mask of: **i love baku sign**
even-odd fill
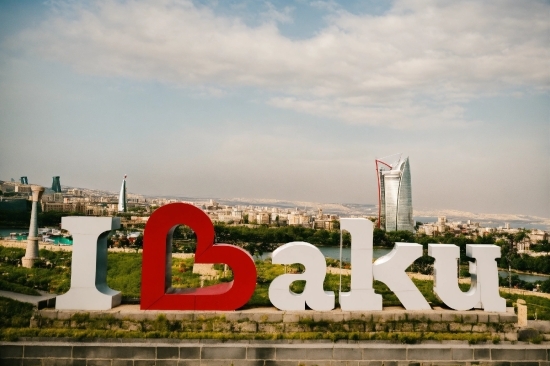
[[[203,211],[191,204],[175,203],[163,206],[153,213],[146,224],[144,235],[140,309],[145,310],[211,310],[226,311],[235,310],[246,304],[255,291],[257,275],[255,264],[250,254],[241,248],[227,244],[214,244],[215,236],[213,224]],[[367,311],[382,310],[382,296],[373,290],[373,280],[382,281],[392,290],[407,310],[432,310],[429,304],[404,271],[423,254],[422,245],[415,243],[397,243],[391,252],[373,262],[373,223],[363,218],[345,218],[340,220],[340,228],[351,233],[351,281],[350,292],[339,292],[339,303],[343,311]],[[73,236],[71,287],[68,293],[56,297],[56,309],[87,310],[106,310],[121,304],[121,293],[107,286],[107,236],[110,230],[120,228],[120,219],[111,217],[62,217],[62,228],[70,231]],[[468,292],[461,291],[458,285],[457,270],[460,247],[450,244],[428,244],[428,254],[434,258],[434,292],[449,307],[456,310],[481,309],[492,312],[506,312],[506,302],[499,296],[497,259],[500,255],[500,247],[493,245],[466,245],[467,256],[472,258],[469,267],[472,283]],[[326,259],[318,248],[306,242],[292,242],[281,246],[272,253],[273,264],[302,264],[305,268],[304,273],[279,275],[269,286],[269,299],[274,306],[281,310],[305,310],[306,306],[316,311],[329,311],[335,308],[335,293],[324,290],[323,285],[326,274]],[[172,289],[171,259],[172,255],[172,233],[178,225],[187,225],[196,233],[197,242],[194,263],[227,264],[233,272],[233,281],[200,288]],[[290,291],[290,285],[298,280],[306,281],[303,292],[299,294]]]

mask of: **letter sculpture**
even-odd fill
[[[385,283],[395,294],[403,305],[408,310],[431,310],[430,306],[421,293],[408,276],[405,271],[416,259],[422,256],[422,245],[414,243],[396,243],[394,248],[391,252],[377,260],[374,264],[373,271],[375,279]]]
[[[246,304],[255,290],[257,274],[253,259],[248,252],[238,247],[226,244],[214,244],[214,228],[208,216],[196,206],[182,203],[174,203],[159,208],[149,218],[144,235],[141,293],[141,310],[234,310]],[[351,283],[349,292],[340,292],[339,299],[343,311],[382,310],[382,296],[374,292],[373,280],[384,282],[396,295],[407,310],[430,310],[430,306],[404,270],[423,253],[422,245],[414,243],[397,243],[391,252],[372,263],[373,255],[373,224],[369,220],[358,218],[341,219],[341,228],[352,235],[351,256]],[[121,300],[120,292],[110,289],[106,284],[107,262],[107,236],[109,231],[120,227],[120,218],[80,217],[62,217],[62,227],[70,231],[74,237],[70,291],[57,297],[55,309],[94,310],[106,310],[118,305]],[[466,254],[473,259],[469,267],[472,279],[471,288],[463,293],[457,283],[457,261],[460,256],[459,247],[451,244],[428,244],[428,254],[434,258],[434,291],[447,306],[457,310],[479,308],[494,312],[506,312],[506,302],[499,294],[496,258],[500,258],[500,247],[493,245],[466,245]],[[300,263],[305,266],[305,272],[298,274],[283,274],[274,279],[269,288],[269,298],[273,305],[282,310],[305,310],[306,306],[319,311],[329,311],[335,307],[335,294],[331,291],[324,291],[323,284],[326,274],[326,259],[318,248],[306,242],[290,242],[273,251],[272,264]],[[195,263],[225,263],[233,270],[233,281],[202,288],[178,289],[172,287],[172,234],[178,225],[187,225],[195,232],[197,239]],[[290,284],[300,280],[307,282],[301,295],[290,291]]]
[[[71,286],[68,292],[56,297],[56,309],[93,310],[108,310],[120,304],[121,300],[121,292],[110,289],[106,283],[107,269],[107,238],[109,231],[120,228],[120,218],[104,217],[74,217],[62,217],[62,228],[70,231],[73,237],[73,244],[71,272]]]
[[[200,209],[192,205],[181,203],[174,203],[159,208],[149,218],[144,235],[141,299],[141,309],[160,310],[234,310],[244,305],[250,298],[255,290],[257,273],[253,259],[248,252],[238,247],[226,244],[214,244],[214,228],[208,216]],[[197,239],[195,258],[195,263],[223,263],[228,265],[233,272],[233,281],[197,289],[173,289],[171,281],[171,257],[172,245],[171,240],[173,231],[179,225],[187,225],[195,232]]]
[[[305,271],[300,274],[287,274],[281,275],[274,279],[270,285],[269,290],[269,298],[273,305],[282,310],[305,310],[306,303],[311,309],[320,311],[333,309],[335,300],[334,292],[323,291],[323,284],[326,273],[326,261],[324,256],[320,250],[311,244],[304,242],[290,242],[278,248],[273,252],[272,259],[272,263],[277,264],[287,264],[300,263],[305,266]],[[291,283],[300,280],[306,280],[305,288],[301,294],[297,294],[291,291],[289,287]]]
[[[374,293],[373,284],[373,272],[372,268],[373,250],[373,223],[369,220],[358,218],[345,218],[340,220],[341,224],[341,230],[347,230],[351,235],[351,284],[350,292],[341,292],[339,298],[341,306],[344,311],[382,310],[382,295]]]
[[[476,262],[470,262],[470,272],[472,276],[470,289],[464,293],[459,289],[457,277],[457,261],[460,257],[459,247],[452,244],[428,244],[428,254],[435,258],[434,269],[434,291],[446,305],[456,310],[468,310],[474,308],[481,308],[487,311],[506,312],[506,300],[500,297],[498,287],[498,270],[495,259],[500,257],[500,247],[493,245],[466,245],[467,255],[474,258]]]

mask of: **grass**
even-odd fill
[[[124,297],[140,297],[141,279],[142,257],[141,253],[108,253],[107,282],[108,286],[121,292]]]
[[[28,327],[33,313],[33,305],[9,299],[9,298],[0,297],[0,329],[4,328],[15,327]]]
[[[95,329],[52,328],[0,328],[0,340],[9,341],[15,341],[22,337],[34,337],[71,338],[84,341],[88,339],[107,338],[128,339],[132,338],[147,339],[155,338],[176,339],[210,339],[222,341],[237,340],[327,340],[336,341],[341,340],[360,341],[364,340],[392,342],[396,343],[415,344],[424,341],[437,341],[462,340],[472,344],[494,341],[490,333],[449,333],[419,332],[302,332],[272,333],[205,332],[185,332],[167,329],[164,322],[158,330],[142,331],[134,331]]]
[[[500,295],[507,300],[507,306],[512,306],[513,303],[516,303],[518,299],[522,299],[526,301],[528,315],[528,319],[532,320],[535,319],[535,312],[537,320],[550,320],[550,299],[536,296],[513,294],[501,291]]]
[[[3,290],[18,292],[33,295],[37,294],[36,290],[41,290],[53,293],[63,293],[69,290],[70,284],[70,264],[71,254],[66,252],[54,252],[41,249],[39,254],[41,258],[32,269],[17,266],[20,259],[25,255],[25,250],[18,248],[8,248],[0,246],[0,285]],[[10,282],[11,286],[6,284]]]
[[[0,290],[12,292],[29,295],[36,296],[40,295],[40,293],[36,290],[32,288],[24,286],[19,284],[6,281],[7,280],[0,279]]]

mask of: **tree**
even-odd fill
[[[514,235],[513,234],[513,239],[515,243],[519,243],[525,239],[527,236],[528,238],[528,231],[524,229],[523,229],[519,231]]]
[[[394,231],[386,232],[387,238],[388,238],[390,242],[394,243],[399,242],[415,242],[415,237],[413,233],[409,231],[404,230],[400,230],[398,231]]]
[[[535,245],[531,246],[531,249],[536,252],[550,252],[550,242],[546,239],[544,240],[539,240]]]
[[[375,227],[373,231],[373,246],[389,247],[393,246],[394,243],[391,242],[387,236],[385,230],[378,228]]]
[[[550,293],[550,279],[549,279],[541,283],[540,289],[541,291],[546,293]]]
[[[142,249],[143,247],[143,234],[140,234],[135,240],[133,244],[136,250]]]

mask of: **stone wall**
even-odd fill
[[[226,343],[188,342],[168,342],[164,340],[153,340],[145,342],[117,343],[113,342],[76,342],[72,341],[12,342],[0,342],[0,364],[5,366],[14,365],[94,365],[125,366],[151,365],[162,366],[190,365],[197,366],[201,365],[288,366],[333,366],[337,365],[370,366],[394,366],[469,365],[546,366],[550,365],[550,350],[548,345],[517,344],[492,345],[469,345],[464,342],[412,345],[384,343],[365,343],[355,342],[339,343],[317,342],[296,344],[281,342],[230,342]]]
[[[338,310],[328,312],[308,311],[280,311],[269,308],[261,308],[230,312],[156,311],[141,311],[137,305],[124,305],[107,311],[84,312],[63,310],[45,309],[36,311],[31,321],[31,327],[50,329],[95,329],[126,332],[139,331],[139,332],[166,331],[194,333],[193,338],[209,338],[205,333],[239,334],[248,340],[263,335],[263,339],[277,339],[269,335],[280,335],[290,339],[290,334],[298,334],[306,332],[317,332],[320,338],[335,338],[330,335],[355,333],[356,339],[375,339],[377,334],[420,333],[461,333],[475,336],[498,337],[502,340],[517,340],[517,317],[511,308],[509,313],[489,313],[481,311],[463,311],[437,310],[421,312],[408,311],[401,309],[387,309],[383,311],[361,312],[345,312]]]

